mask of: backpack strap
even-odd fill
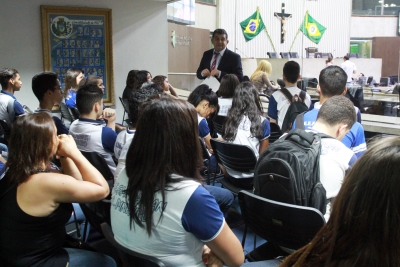
[[[280,89],[281,93],[287,98],[290,103],[292,103],[292,100],[293,96],[289,91],[287,88],[284,87]]]
[[[299,98],[300,96],[301,101],[299,101],[305,103],[306,96],[306,92],[302,90],[300,92]]]
[[[296,122],[296,127],[294,128],[299,129],[305,130],[304,123],[304,114],[307,112],[303,112],[301,113],[297,116],[295,120]]]

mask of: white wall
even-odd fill
[[[372,17],[361,16],[359,17],[352,17],[351,19],[350,36],[353,38],[362,38],[383,37],[393,37],[397,36],[398,28],[398,18],[394,16]]]
[[[217,11],[216,6],[209,5],[197,3],[195,5],[195,24],[190,26],[197,28],[203,29],[207,29],[211,31],[212,31],[216,29],[217,22]]]
[[[312,1],[288,0],[284,1],[286,8],[285,12],[293,15],[287,22],[285,43],[280,44],[280,31],[281,27],[279,19],[274,16],[274,12],[281,12],[281,5],[283,1],[273,0],[219,0],[218,21],[219,26],[226,29],[229,35],[230,42],[228,48],[232,50],[238,49],[243,52],[237,52],[244,57],[266,58],[266,52],[272,52],[273,48],[264,30],[252,40],[248,42],[245,41],[239,23],[246,19],[256,11],[258,5],[260,8],[260,13],[270,35],[277,52],[288,52],[299,28],[304,19],[304,15],[307,9],[310,15],[321,24],[327,28],[319,44],[315,44],[308,39],[301,33],[296,38],[291,52],[296,52],[305,56],[305,47],[318,47],[320,52],[331,52],[336,57],[342,56],[348,52],[350,39],[351,1],[347,0],[323,1]]]
[[[0,68],[7,67],[15,68],[19,71],[23,83],[21,91],[15,94],[18,100],[32,109],[36,109],[38,102],[31,89],[31,79],[33,75],[43,70],[42,55],[42,44],[40,14],[40,5],[52,5],[56,6],[75,5],[112,9],[114,72],[115,103],[117,110],[117,120],[122,121],[123,109],[118,97],[122,95],[125,86],[127,73],[132,69],[146,69],[154,75],[161,74],[167,75],[168,69],[168,49],[167,44],[168,36],[166,1],[130,0],[120,0],[116,1],[100,0],[83,1],[77,0],[1,0],[0,23],[1,27],[0,50],[1,59]]]

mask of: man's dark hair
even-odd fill
[[[48,90],[55,91],[56,89],[57,84],[58,76],[56,73],[52,72],[43,72],[36,74],[32,79],[32,88],[33,92],[39,101],[40,103],[43,99],[44,95],[47,91]]]
[[[300,66],[297,62],[293,61],[289,61],[287,62],[286,62],[283,68],[283,74],[288,82],[292,83],[296,83],[300,74]]]
[[[349,60],[349,56],[345,55],[347,56],[344,56],[345,61],[346,60]]]
[[[90,84],[82,86],[78,89],[76,96],[76,106],[80,113],[84,115],[87,114],[91,113],[94,104],[100,102],[103,96],[103,92],[102,91],[97,85]]]
[[[213,39],[216,33],[217,34],[225,34],[227,41],[228,39],[228,35],[226,31],[227,30],[221,29],[217,29],[213,32],[212,37]]]
[[[346,128],[351,129],[356,120],[356,112],[353,103],[348,99],[344,96],[333,96],[323,103],[318,113],[317,119],[330,126],[334,126],[340,123],[348,124]]]
[[[136,127],[137,122],[139,117],[142,103],[149,98],[155,95],[157,95],[163,93],[163,90],[158,84],[151,82],[147,83],[146,83],[140,88],[139,88],[132,93],[130,98],[129,99],[129,116],[131,124],[131,126]]]
[[[347,75],[346,73],[341,67],[337,66],[328,66],[321,71],[319,77],[319,85],[321,89],[323,95],[327,97],[331,97],[337,95],[342,95],[343,91],[345,90],[347,79]]]
[[[18,73],[19,72],[15,69],[11,68],[5,68],[0,71],[0,83],[2,87],[3,88],[7,88],[9,80],[12,78],[15,78]]]

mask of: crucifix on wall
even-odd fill
[[[286,23],[287,19],[291,18],[292,16],[292,14],[286,14],[285,11],[285,5],[286,4],[282,3],[282,9],[281,13],[276,13],[275,11],[274,15],[281,21],[281,43],[284,43],[286,35]]]

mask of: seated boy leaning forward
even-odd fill
[[[314,125],[321,107],[330,97],[336,96],[345,95],[347,91],[346,85],[347,75],[343,69],[338,66],[330,66],[321,70],[319,77],[319,83],[317,87],[317,91],[320,96],[320,101],[314,104],[314,108],[308,112],[304,113],[303,117],[304,129],[311,129]],[[344,144],[353,151],[358,158],[367,150],[363,126],[361,124],[361,114],[359,109],[354,106],[357,116],[357,122],[354,123],[350,130],[341,141]],[[303,128],[302,126],[297,125],[296,120],[293,124],[292,129],[299,128]]]
[[[72,123],[69,130],[75,141],[79,150],[87,152],[95,152],[103,156],[106,161],[108,166],[113,174],[115,173],[116,165],[113,159],[114,153],[114,147],[117,136],[115,132],[115,111],[107,108],[103,110],[103,95],[102,91],[98,86],[90,84],[90,85],[81,86],[77,93],[76,102],[77,107],[80,113],[80,117]],[[102,120],[103,118],[107,120],[107,124]]]
[[[313,127],[305,131],[310,131],[319,133],[323,133],[334,138],[321,138],[321,144],[320,167],[320,180],[326,191],[326,196],[328,200],[328,203],[325,216],[326,222],[329,218],[330,212],[330,200],[334,198],[338,193],[344,178],[346,171],[353,165],[356,160],[355,154],[340,141],[350,130],[356,120],[356,113],[352,102],[344,96],[333,96],[326,101],[319,111],[317,119]]]

